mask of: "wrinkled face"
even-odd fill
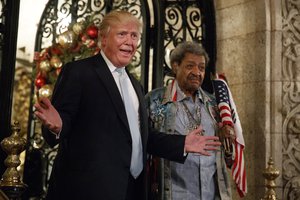
[[[186,53],[185,56],[180,64],[179,63],[175,63],[171,66],[173,70],[176,75],[176,79],[181,90],[188,96],[193,96],[198,89],[201,85],[204,79],[206,62],[204,56],[201,56],[189,53]]]
[[[101,38],[101,49],[105,54],[109,60],[113,63],[113,65],[117,67],[121,67],[125,66],[129,64],[136,51],[140,36],[139,29],[138,31],[138,27],[135,23],[131,22],[127,22],[129,23],[121,24],[116,24],[111,26],[108,33]]]

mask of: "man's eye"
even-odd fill
[[[137,34],[133,34],[131,35],[132,39],[138,39],[138,35]]]
[[[127,35],[123,32],[117,34],[121,37],[125,37],[123,36]]]
[[[201,71],[205,71],[205,66],[199,66],[199,70]]]

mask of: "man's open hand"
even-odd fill
[[[219,141],[219,137],[215,136],[205,136],[201,135],[201,134],[203,130],[201,126],[198,127],[198,128],[192,131],[186,136],[185,143],[185,152],[188,153],[198,153],[202,155],[210,156],[211,154],[210,155],[209,151],[215,151],[220,149],[218,148],[222,145],[221,144]]]
[[[62,121],[59,114],[55,108],[53,106],[48,98],[41,98],[34,106],[36,110],[35,111],[34,113],[37,118],[41,121],[44,126],[54,133],[58,134],[61,130],[62,126]]]

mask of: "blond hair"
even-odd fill
[[[100,29],[99,35],[102,36],[106,35],[109,31],[111,26],[131,22],[135,23],[141,33],[142,27],[142,23],[133,15],[130,12],[122,10],[114,10],[105,15],[101,23],[100,22],[99,31]]]

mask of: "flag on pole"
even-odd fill
[[[247,192],[247,185],[245,168],[245,164],[243,152],[245,147],[245,144],[243,135],[241,125],[236,108],[236,106],[233,100],[232,95],[226,82],[225,76],[220,74],[216,74],[212,80],[214,90],[220,113],[220,115],[223,125],[229,125],[233,127],[236,135],[236,140],[234,141],[233,156],[232,175],[233,179],[236,184],[238,193],[239,193],[240,197],[244,197]]]

